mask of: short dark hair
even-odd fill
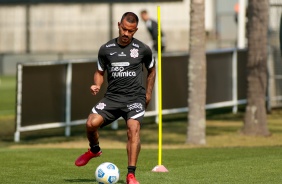
[[[136,23],[138,26],[139,19],[137,15],[135,13],[131,12],[127,12],[125,13],[124,13],[121,19],[121,23],[125,18],[126,21],[132,23]]]
[[[143,10],[139,13],[143,14],[147,14],[148,13],[147,10]]]

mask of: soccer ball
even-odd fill
[[[109,162],[107,162],[100,164],[96,169],[95,173],[95,177],[99,184],[113,184],[118,182],[119,178],[119,171],[118,167],[114,164]]]

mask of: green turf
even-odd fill
[[[158,164],[158,149],[143,149],[140,154],[137,172],[137,177],[141,184],[178,184],[182,183],[187,184],[193,183],[197,184],[224,183],[265,183],[281,183],[282,179],[282,148],[281,144],[282,134],[282,128],[281,124],[282,110],[274,110],[268,117],[269,128],[273,135],[266,138],[239,136],[238,131],[242,125],[243,111],[233,115],[231,108],[207,110],[207,146],[211,146],[211,148],[195,148],[191,147],[184,149],[163,149],[163,163],[169,171],[168,173],[155,173],[150,171]],[[15,77],[1,77],[0,90],[0,183],[10,184],[11,183],[45,183],[50,183],[54,184],[59,183],[95,183],[94,174],[95,169],[100,163],[108,161],[115,163],[120,169],[121,173],[121,178],[118,184],[125,183],[127,160],[125,149],[104,149],[103,156],[92,161],[87,166],[78,168],[74,166],[74,160],[82,153],[87,150],[81,149],[60,149],[8,148],[13,145],[17,145],[13,141],[13,135],[15,124]],[[69,142],[79,140],[85,140],[85,125],[72,127],[72,137],[64,137],[64,128],[35,131],[22,133],[22,141],[19,145],[23,144],[27,145],[41,143],[48,143]],[[166,146],[173,145],[188,146],[183,143],[185,143],[187,131],[187,113],[182,113],[163,117],[163,142]],[[158,139],[158,126],[154,123],[154,118],[145,118],[145,122],[141,132],[142,140],[142,144],[156,144]],[[105,128],[101,133],[101,137],[106,137],[110,139],[126,142],[126,133],[124,125],[121,125],[118,131],[114,131],[109,128]],[[230,147],[226,149],[226,144]]]
[[[158,164],[157,149],[145,149],[141,151],[137,168],[136,175],[141,184],[166,184],[193,183],[198,184],[209,183],[232,183],[236,184],[240,183],[244,184],[249,183],[265,183],[273,184],[282,182],[282,154],[282,147],[257,147],[255,148],[203,148],[191,149],[163,150],[163,165],[170,171],[167,173],[157,173],[150,171]],[[78,149],[0,149],[0,158],[1,162],[0,167],[0,183],[10,184],[23,183],[32,184],[30,183],[43,184],[50,183],[54,184],[71,183],[95,183],[94,173],[96,168],[100,163],[109,161],[114,163],[119,167],[121,177],[119,183],[125,183],[126,168],[127,166],[126,151],[123,149],[105,149],[102,156],[91,160],[88,165],[81,167],[74,166],[74,159],[86,150]]]
[[[0,76],[0,115],[14,115],[15,111],[16,92],[16,80],[15,76]]]

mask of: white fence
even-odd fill
[[[95,98],[88,91],[93,79],[93,74],[96,69],[95,59],[81,60],[56,61],[18,64],[17,73],[17,101],[16,124],[16,129],[14,137],[15,142],[20,141],[20,132],[32,131],[51,128],[65,127],[65,135],[70,137],[71,131],[71,126],[83,124],[86,122],[87,114],[95,103],[101,98],[106,86],[101,87],[101,94]],[[233,112],[236,113],[238,105],[246,103],[246,50],[226,49],[222,50],[212,51],[207,53],[207,102],[206,109],[212,109],[224,107],[233,107]],[[184,112],[188,112],[187,97],[187,87],[188,53],[180,53],[178,54],[164,54],[162,60],[163,72],[163,114],[168,114]],[[269,75],[268,95],[267,106],[268,110],[275,106],[281,105],[282,97],[281,81],[274,80],[276,76],[275,72]],[[155,84],[154,95],[145,115],[146,116],[157,116],[158,112],[157,89]],[[273,65],[269,64],[269,71],[273,71]],[[269,63],[273,62],[270,56]],[[167,90],[171,88],[175,90]]]

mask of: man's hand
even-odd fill
[[[90,88],[92,94],[95,95],[99,92],[100,88],[100,86],[96,85],[92,85]]]
[[[145,103],[146,107],[144,108],[147,108],[149,104],[149,103],[151,100],[151,94],[147,93],[146,94],[146,105]]]

